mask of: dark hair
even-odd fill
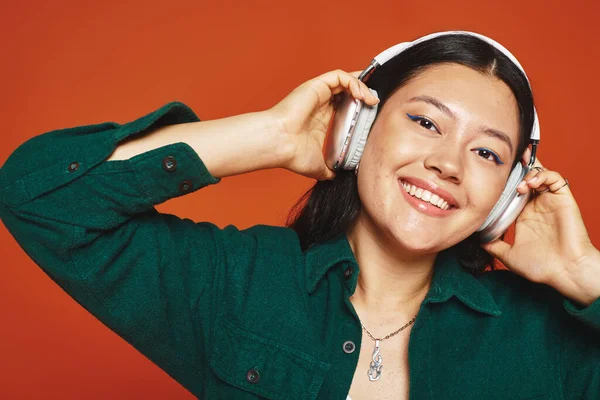
[[[527,146],[534,119],[534,110],[533,97],[525,75],[507,56],[485,41],[470,35],[460,34],[440,36],[420,43],[408,49],[379,68],[367,82],[368,86],[377,90],[380,100],[378,112],[382,109],[388,98],[411,79],[430,66],[443,63],[453,63],[467,66],[475,70],[502,80],[511,90],[515,97],[519,110],[520,135],[513,167],[519,162],[522,154]],[[286,225],[295,230],[299,237],[302,249],[306,250],[315,244],[326,241],[350,228],[355,221],[361,209],[356,177],[353,171],[344,170],[337,173],[333,180],[319,181],[301,197],[291,210]],[[488,265],[493,269],[493,257],[480,247],[479,234],[476,232],[453,247],[460,262],[465,269],[474,274],[484,271]]]

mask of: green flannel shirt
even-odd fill
[[[150,128],[199,120],[188,107],[180,103],[170,103],[145,116],[127,124],[107,123],[53,131],[31,138],[12,153],[0,171],[0,218],[22,248],[53,280],[86,309],[200,399],[346,399],[357,363],[363,331],[349,298],[356,289],[359,267],[344,234],[302,252],[296,233],[289,228],[259,225],[241,231],[232,225],[221,229],[209,222],[197,222],[156,211],[157,204],[219,182],[187,143],[179,142],[155,149],[126,160],[105,161],[122,139],[147,134]],[[600,300],[582,309],[548,286],[532,283],[508,271],[493,271],[476,278],[463,270],[449,250],[438,255],[431,287],[421,306],[409,339],[410,399],[600,399]],[[342,346],[348,340],[356,345],[352,352]]]

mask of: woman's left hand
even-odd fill
[[[523,194],[530,190],[534,190],[534,195],[516,220],[514,244],[509,244],[500,239],[481,246],[487,251],[502,262],[507,268],[533,282],[544,283],[553,287],[565,296],[586,307],[600,297],[600,253],[592,244],[585,227],[577,204],[564,178],[557,172],[544,169],[538,159],[533,166],[542,170],[532,169],[518,188],[519,192]],[[529,149],[522,159],[529,161]]]

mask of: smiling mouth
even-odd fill
[[[448,202],[437,195],[427,190],[401,180],[401,183],[404,189],[409,195],[434,206],[442,210],[450,210],[456,207],[452,205],[448,204]]]

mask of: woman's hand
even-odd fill
[[[301,175],[320,180],[334,179],[335,173],[326,166],[323,154],[323,147],[334,109],[333,96],[343,91],[350,93],[355,98],[363,101],[369,105],[375,105],[380,101],[370,93],[366,85],[357,78],[359,72],[349,73],[339,70],[335,70],[321,75],[306,82],[295,89],[280,102],[268,111],[278,123],[280,134],[285,135],[290,143],[293,150],[288,162],[283,167]]]
[[[516,220],[514,245],[510,245],[500,239],[482,246],[485,250],[498,259],[511,270],[531,281],[548,284],[556,289],[565,296],[584,305],[589,305],[600,296],[600,253],[592,244],[585,227],[578,207],[569,187],[559,173],[544,169],[538,159],[534,165],[540,169],[532,169],[517,189],[522,194],[534,189],[535,194]],[[529,149],[522,159],[529,161]]]

